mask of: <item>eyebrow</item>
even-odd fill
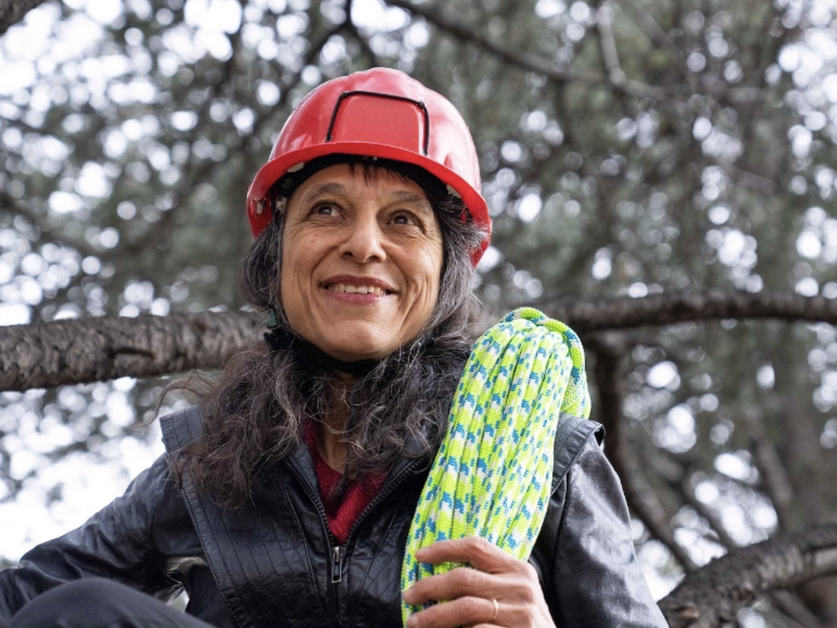
[[[338,183],[328,182],[314,188],[308,192],[302,200],[303,204],[307,203],[319,196],[325,194],[334,194],[343,193],[346,187]]]
[[[406,190],[395,192],[394,196],[401,202],[417,205],[419,209],[428,213],[433,213],[433,209],[432,205],[426,197]]]
[[[423,211],[429,214],[434,212],[432,205],[426,197],[407,190],[400,190],[393,193],[393,195],[398,202],[409,203],[417,206]],[[346,191],[346,187],[340,183],[332,182],[327,182],[312,189],[302,198],[302,203],[305,204],[322,195],[335,194],[344,194]]]

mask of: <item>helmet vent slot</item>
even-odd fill
[[[325,141],[349,142],[354,141],[387,144],[426,156],[429,152],[430,123],[427,108],[423,102],[396,95],[365,91],[347,91],[342,93],[335,104]]]

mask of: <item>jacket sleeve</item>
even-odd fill
[[[542,534],[541,555],[546,552],[546,564],[538,565],[548,603],[557,628],[581,628],[604,627],[637,628],[664,627],[668,625],[652,597],[634,551],[629,514],[619,478],[604,455],[595,431],[588,428],[581,428],[569,437],[570,446],[574,437],[578,447],[570,447],[563,452],[565,458],[569,456],[566,474],[552,497],[553,507]]]
[[[165,557],[155,550],[152,527],[156,506],[172,485],[165,458],[161,457],[130,484],[125,493],[93,516],[80,527],[62,536],[37,546],[23,556],[18,566],[0,572],[0,627],[8,626],[12,616],[27,602],[41,593],[64,582],[86,577],[99,576],[125,583],[161,598],[168,598],[176,591],[177,583],[166,575]]]

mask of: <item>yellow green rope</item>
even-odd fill
[[[506,316],[478,339],[463,372],[450,413],[447,434],[433,463],[417,507],[406,545],[401,584],[403,591],[423,577],[449,571],[457,564],[432,565],[416,562],[415,551],[437,541],[479,535],[522,561],[528,559],[541,528],[550,495],[553,464],[553,441],[561,411],[586,419],[590,412],[582,346],[576,334],[561,322],[552,320],[533,308],[519,308]],[[420,608],[401,603],[403,621]]]

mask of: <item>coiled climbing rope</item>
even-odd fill
[[[466,365],[451,408],[446,436],[435,458],[414,515],[407,542],[401,580],[402,591],[424,577],[448,571],[459,565],[449,563],[434,565],[416,562],[415,551],[437,541],[479,535],[522,561],[529,557],[544,520],[550,494],[553,465],[553,445],[558,419],[562,412],[585,418],[590,414],[582,346],[576,334],[563,323],[550,319],[534,308],[519,308],[506,316],[478,339]],[[420,608],[402,603],[403,622]]]

